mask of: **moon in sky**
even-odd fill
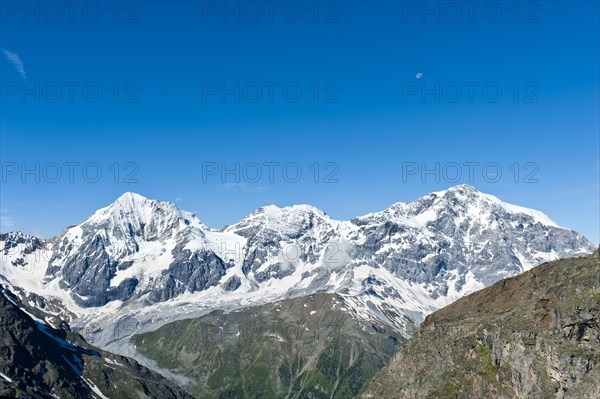
[[[416,74],[416,78],[419,79],[420,79],[424,76],[422,72],[421,74],[420,72]]]

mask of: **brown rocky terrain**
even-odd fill
[[[521,275],[501,281],[487,288],[472,294],[428,316],[415,335],[401,348],[388,365],[377,374],[360,397],[365,398],[584,398],[600,398],[600,259],[597,250],[594,255],[560,260],[543,264]]]

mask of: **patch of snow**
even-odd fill
[[[122,366],[121,364],[108,358],[104,358],[104,360],[106,363],[118,366]]]
[[[1,377],[5,380],[10,383],[12,383],[12,379],[7,376],[4,374],[0,372],[0,377]]]
[[[82,376],[81,378],[100,399],[110,399],[104,395],[100,390],[91,380],[87,379]]]

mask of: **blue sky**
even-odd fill
[[[0,19],[0,82],[1,231],[18,230],[50,237],[67,225],[78,223],[128,190],[176,204],[195,213],[207,224],[216,228],[235,221],[262,205],[313,204],[337,219],[347,219],[464,182],[509,202],[541,210],[561,225],[577,230],[598,244],[600,235],[599,48],[599,9],[597,1],[483,2],[471,10],[461,2],[422,2],[400,1],[279,1],[275,7],[263,2],[223,2],[176,1],[112,2],[76,2],[72,10],[59,1],[57,9],[32,0],[24,10],[21,2],[2,2]]]

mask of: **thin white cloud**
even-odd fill
[[[14,221],[12,218],[4,216],[0,216],[0,227],[10,229],[14,227]]]
[[[26,73],[24,67],[24,65],[20,58],[18,54],[14,53],[11,52],[5,49],[2,49],[3,52],[7,60],[12,63],[17,72],[20,74],[23,79],[26,79]]]
[[[12,217],[6,216],[5,215],[10,212],[10,209],[4,208],[0,208],[0,229],[2,229],[2,232],[6,232],[12,230],[15,224],[14,220]]]
[[[48,238],[45,233],[44,234],[41,230],[34,228],[31,234],[36,237],[40,239],[44,240]]]
[[[225,190],[237,192],[257,192],[264,191],[270,188],[267,186],[255,186],[250,184],[242,183],[225,183],[218,186],[218,190]]]

